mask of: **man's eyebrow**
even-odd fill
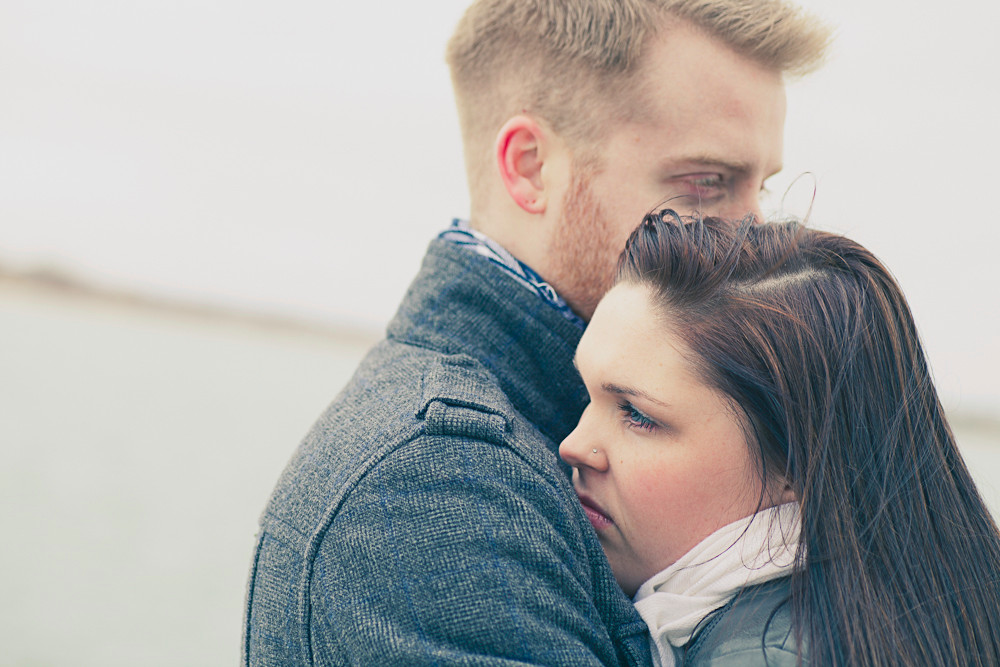
[[[701,155],[694,155],[676,159],[672,159],[663,166],[668,167],[672,167],[680,165],[694,165],[718,168],[733,172],[744,174],[751,173],[754,166],[747,162],[730,160],[707,154]],[[783,164],[779,163],[770,170],[766,177],[767,179],[783,170]]]
[[[654,397],[648,393],[635,388],[606,382],[602,384],[602,390],[608,393],[619,395],[640,397],[648,401],[666,408],[672,407],[669,404]]]

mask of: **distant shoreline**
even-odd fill
[[[349,323],[330,323],[283,315],[150,295],[134,291],[99,286],[59,269],[40,268],[24,271],[16,271],[0,264],[0,290],[7,288],[56,297],[82,299],[105,305],[194,318],[203,320],[245,325],[262,330],[318,336],[331,341],[354,345],[372,345],[382,338],[382,332]],[[948,411],[949,421],[953,428],[964,433],[1000,443],[1000,416],[983,410],[961,411]]]
[[[345,322],[322,322],[278,314],[154,295],[126,289],[118,289],[101,286],[63,270],[54,268],[39,268],[18,272],[0,264],[0,289],[8,288],[56,297],[83,299],[102,304],[152,312],[166,313],[199,319],[230,322],[267,330],[302,333],[326,337],[348,344],[374,344],[383,336],[381,331]]]

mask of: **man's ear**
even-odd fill
[[[542,176],[542,168],[545,157],[545,131],[535,120],[527,116],[519,115],[508,120],[498,133],[496,144],[496,159],[502,181],[509,195],[518,206],[529,213],[536,214],[543,213],[547,207],[546,192]]]

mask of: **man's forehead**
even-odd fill
[[[781,170],[785,113],[784,83],[777,80],[752,86],[738,85],[709,92],[692,90],[690,95],[665,94],[661,91],[647,90],[642,93],[648,100],[641,105],[643,112],[615,128],[609,144],[617,144],[619,148],[632,144],[628,152],[637,155],[641,154],[646,167],[720,169],[729,173],[764,174],[769,176]],[[729,103],[736,98],[742,99],[735,108]]]

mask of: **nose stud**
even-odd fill
[[[597,454],[598,453],[598,449],[595,448],[591,450],[593,454]]]

